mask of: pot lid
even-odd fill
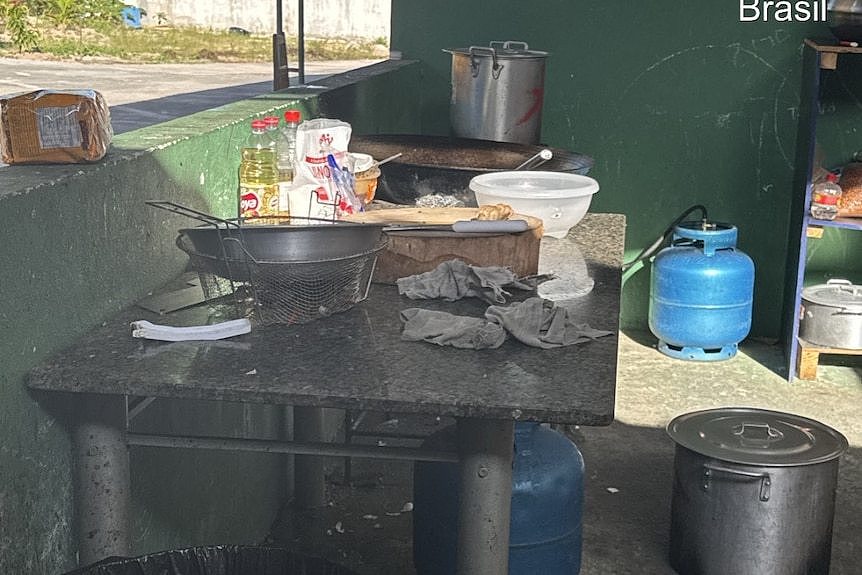
[[[676,443],[697,453],[731,463],[759,466],[795,466],[822,463],[839,457],[848,447],[848,442],[842,434],[819,422],[798,415],[752,408],[731,407],[699,411],[681,415],[673,419],[667,426],[667,432]]]
[[[817,285],[804,288],[802,292],[803,298],[813,303],[822,305],[846,308],[862,307],[862,286],[855,285],[847,280],[833,279],[824,284]]]
[[[468,48],[460,48],[444,49],[443,51],[454,54],[458,54],[476,56],[492,56],[498,59],[527,59],[546,58],[549,54],[543,51],[531,50],[526,42],[514,41],[491,41],[487,47],[479,46],[471,46]]]

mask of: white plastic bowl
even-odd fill
[[[562,172],[532,171],[504,171],[478,175],[471,180],[469,186],[475,196],[478,205],[505,203],[511,206],[516,213],[533,216],[543,220],[544,234],[557,238],[565,237],[569,230],[583,218],[589,208],[593,194],[599,191],[598,181],[586,176]]]

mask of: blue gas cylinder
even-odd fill
[[[681,359],[707,361],[727,359],[736,355],[738,343],[748,335],[751,326],[754,280],[754,265],[750,257],[737,248],[737,227],[727,224],[697,221],[682,223],[675,227],[670,246],[660,251],[655,258],[652,269],[650,290],[649,323],[650,330],[659,340],[658,349],[666,355]]]
[[[576,575],[580,569],[581,559],[584,462],[581,453],[573,443],[563,435],[536,423],[527,422],[515,424],[509,555],[509,575]],[[414,563],[418,575],[450,575],[456,572],[456,557],[459,480],[458,465],[450,463],[417,462],[414,466],[414,490],[413,535]],[[433,434],[422,446],[437,449],[454,441],[454,426]]]

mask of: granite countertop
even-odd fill
[[[587,270],[595,285],[591,292],[566,303],[582,321],[595,328],[613,331],[612,335],[582,344],[549,350],[528,347],[510,338],[499,349],[475,351],[400,340],[400,309],[421,307],[480,317],[488,305],[478,300],[443,301],[414,301],[398,295],[395,286],[373,284],[368,299],[345,312],[301,325],[256,326],[249,334],[221,341],[165,343],[131,338],[129,322],[144,319],[165,325],[195,325],[212,321],[213,307],[204,305],[161,316],[133,306],[113,318],[31,372],[28,382],[30,388],[55,391],[272,403],[488,418],[510,418],[587,425],[607,425],[613,420],[625,217],[617,214],[589,214],[564,239],[542,238],[539,272],[557,268],[570,259]]]

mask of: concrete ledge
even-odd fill
[[[54,186],[70,178],[83,177],[97,177],[101,170],[113,170],[119,163],[137,159],[148,153],[171,154],[170,147],[192,139],[209,138],[220,141],[227,135],[229,147],[223,149],[226,159],[238,158],[239,148],[244,140],[248,122],[253,118],[269,114],[275,115],[291,106],[301,109],[305,118],[321,116],[321,100],[340,100],[339,92],[364,82],[370,82],[417,63],[405,60],[389,60],[344,73],[327,77],[312,85],[292,87],[278,92],[272,92],[118,135],[114,137],[108,153],[103,160],[90,164],[56,165],[15,165],[0,168],[0,200],[10,194],[26,193],[43,186]],[[371,115],[378,113],[375,109],[364,109],[363,113]],[[181,97],[193,97],[193,94],[185,94]],[[208,154],[207,161],[213,161],[212,156]],[[223,166],[232,162],[217,162]]]

